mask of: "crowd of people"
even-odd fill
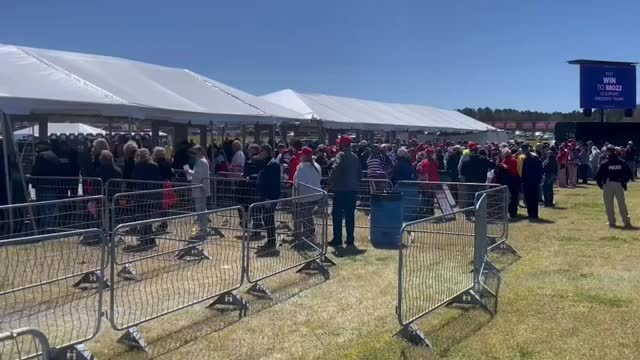
[[[211,195],[211,184],[207,179],[213,176],[247,179],[238,189],[240,196],[252,192],[252,197],[238,196],[237,201],[247,210],[252,202],[280,199],[284,181],[291,183],[295,194],[310,195],[310,189],[322,187],[333,194],[333,237],[329,244],[337,248],[354,246],[355,209],[363,178],[389,181],[393,184],[413,180],[435,183],[447,182],[451,191],[456,192],[455,183],[498,184],[506,186],[509,192],[508,214],[512,219],[517,217],[520,200],[524,201],[529,219],[537,222],[539,205],[554,207],[554,185],[564,188],[576,187],[579,179],[586,184],[592,177],[604,190],[609,224],[615,226],[615,217],[610,216],[614,197],[619,200],[624,226],[631,226],[620,188],[626,188],[626,182],[635,180],[637,150],[631,141],[626,147],[617,147],[607,144],[600,148],[589,142],[583,143],[570,140],[557,146],[549,143],[530,144],[511,141],[506,144],[438,141],[419,143],[415,140],[386,143],[353,142],[351,137],[343,136],[332,146],[292,140],[289,144],[249,144],[245,147],[238,139],[225,139],[220,147],[214,143],[205,148],[185,141],[173,148],[169,146],[146,147],[135,139],[120,137],[111,143],[105,138],[94,139],[92,143],[84,141],[73,146],[67,141],[52,138],[49,143],[42,143],[32,171],[33,177],[98,177],[106,184],[111,178],[161,182],[172,181],[203,184],[202,192],[194,195],[196,211],[204,211],[207,207],[206,198]],[[255,223],[267,230],[267,242],[257,251],[261,254],[276,254],[275,206],[261,207]],[[294,214],[295,232],[312,239],[312,218],[317,199],[311,197],[315,202],[307,203],[304,211]],[[60,195],[42,184],[34,183],[38,201],[59,199]],[[206,237],[207,217],[200,216],[198,237]],[[618,170],[607,167],[614,163],[626,172],[608,177]],[[342,223],[344,219],[347,237],[343,243]],[[64,192],[77,192],[72,183]],[[148,246],[155,242],[142,239],[141,245]],[[84,188],[84,195],[93,195],[91,189]]]

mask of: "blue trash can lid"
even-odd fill
[[[385,201],[397,201],[402,200],[402,192],[393,191],[391,192],[372,193],[371,196],[372,200]]]

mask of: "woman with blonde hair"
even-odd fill
[[[162,191],[158,191],[146,192],[146,190],[162,190],[160,171],[158,165],[154,163],[150,153],[145,147],[136,151],[134,155],[135,162],[133,170],[131,174],[131,179],[136,181],[131,184],[130,188],[135,191],[144,191],[140,194],[131,193],[130,198],[132,202],[133,215],[136,221],[140,221],[159,218],[162,216],[161,207],[163,198]],[[152,224],[148,224],[140,227],[140,236],[138,239],[138,244],[125,247],[124,251],[140,251],[147,250],[157,245],[155,239],[152,235],[153,231]]]
[[[167,158],[167,153],[165,148],[161,147],[155,147],[153,150],[152,160],[158,165],[160,172],[161,177],[163,181],[168,181],[172,180],[173,176],[173,170],[171,164]]]
[[[134,160],[138,147],[134,141],[130,140],[123,146],[124,158],[124,165],[122,170],[123,174],[123,179],[131,179],[132,175],[135,165],[135,160]]]
[[[103,150],[104,151],[109,151],[109,145],[106,139],[102,138],[97,138],[93,143],[91,151],[93,162],[94,168],[96,169],[100,166],[100,162],[99,158]]]

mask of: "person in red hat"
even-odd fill
[[[439,169],[439,164],[435,156],[434,148],[427,147],[425,151],[425,158],[418,166],[418,172],[419,180],[423,181],[427,181],[431,184],[426,184],[423,190],[422,198],[424,207],[427,215],[431,216],[434,215],[434,191],[436,190],[436,186],[431,183],[440,182]]]
[[[292,140],[290,148],[291,158],[289,162],[288,177],[288,181],[292,182],[296,171],[299,164],[301,160],[301,153],[303,145],[301,140],[297,139]]]
[[[349,248],[355,246],[355,239],[354,235],[355,223],[355,214],[357,190],[361,181],[362,171],[359,158],[351,150],[352,139],[346,135],[339,139],[339,144],[341,152],[336,156],[336,162],[329,178],[330,190],[334,195],[332,214],[333,222],[333,239],[329,242],[329,246],[340,249],[343,245],[342,236],[342,220],[345,219],[345,225],[347,237],[346,244]]]
[[[318,244],[315,235],[315,226],[313,214],[322,196],[321,183],[321,167],[314,161],[313,154],[313,149],[306,147],[301,150],[301,162],[296,171],[293,180],[295,197],[300,199],[294,202],[294,210],[293,214],[294,224],[294,243],[293,247],[299,251],[306,251],[321,248],[322,245]]]

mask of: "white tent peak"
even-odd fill
[[[354,129],[405,130],[429,130],[463,132],[476,132],[496,129],[490,126],[456,111],[440,109],[431,106],[407,104],[392,103],[313,93],[300,93],[290,89],[286,89],[265,95],[263,98],[303,114],[308,118],[316,118],[322,121],[325,127],[341,129]]]

